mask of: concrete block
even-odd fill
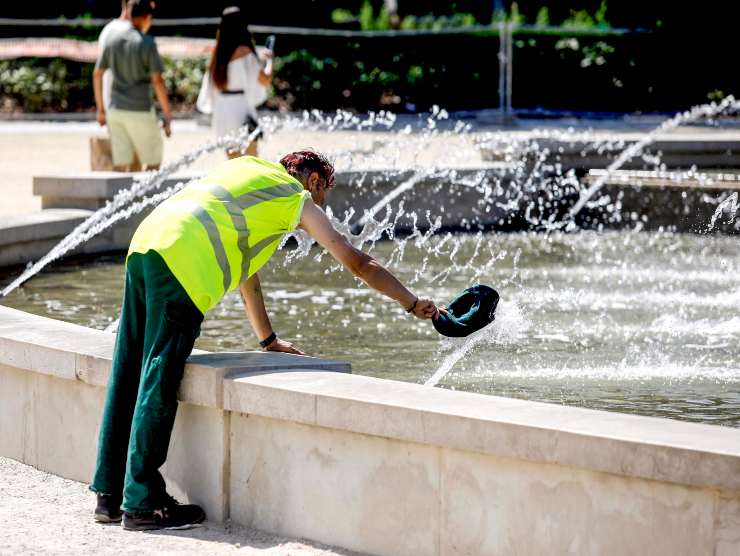
[[[39,212],[21,215],[4,216],[0,228],[0,247],[63,237],[69,233],[78,225],[91,215],[91,211],[79,209],[56,209],[54,210],[43,210]]]
[[[112,361],[113,349],[112,341],[106,341],[105,345],[92,347],[85,352],[76,354],[76,378],[85,383],[93,386],[106,387],[110,373]],[[115,334],[109,334],[114,341]]]
[[[391,203],[395,208],[402,199],[407,206],[411,205],[421,217],[416,225],[421,229],[427,229],[430,225],[423,216],[428,210],[434,219],[439,215],[442,227],[457,229],[476,218],[485,224],[494,224],[508,214],[494,207],[485,213],[481,204],[484,194],[484,183],[495,183],[511,169],[506,165],[498,162],[470,167],[463,166],[443,175],[433,175],[421,179]],[[408,180],[413,178],[414,172],[410,170],[395,171],[379,170],[340,172],[335,177],[339,186],[333,189],[327,197],[326,204],[341,220],[346,211],[354,210],[354,222],[358,222],[362,215]],[[401,219],[396,224],[398,230],[407,230],[412,228],[411,220]],[[440,196],[444,196],[444,204],[440,206]],[[383,207],[379,218],[386,214]]]
[[[0,455],[31,465],[37,465],[34,439],[35,419],[33,404],[34,383],[37,375],[26,370],[0,364]]]
[[[229,518],[228,490],[229,472],[229,414],[218,409],[180,403],[170,443],[167,461],[162,469],[170,493],[181,501],[200,504],[204,509],[209,519],[218,522],[222,522]]]
[[[30,371],[56,376],[62,378],[75,379],[76,356],[73,351],[35,344],[32,338],[25,340],[18,340],[0,336],[0,363]]]
[[[740,492],[735,492],[724,492],[719,495],[717,505],[717,510],[715,524],[715,539],[716,543],[715,556],[732,556],[740,554]]]
[[[95,464],[99,430],[105,394],[103,389],[74,381],[36,374],[37,379],[34,384],[33,409],[35,426],[33,436],[37,456],[35,466],[43,470],[67,478],[87,483],[91,482]]]
[[[297,368],[322,369],[349,372],[351,367],[348,363],[282,353],[248,352],[231,352],[209,353],[193,353],[189,358],[180,391],[180,399],[187,402],[216,407],[224,407],[224,391],[228,383],[224,381],[224,377],[236,377],[253,374],[282,372]]]
[[[231,518],[237,523],[286,535],[304,537],[373,554],[414,555],[438,554],[439,486],[438,452],[435,448],[233,413],[231,425]]]
[[[145,174],[113,172],[83,172],[75,174],[65,174],[41,176],[35,176],[33,180],[33,194],[42,197],[42,208],[69,207],[80,207],[96,209],[105,205],[106,201],[114,198],[116,194],[131,187],[134,183],[135,178]],[[161,190],[182,181],[188,181],[202,176],[202,172],[187,172],[168,177],[160,185]]]
[[[299,423],[314,424],[316,420],[316,396],[312,394],[283,388],[276,387],[270,383],[271,375],[256,375],[247,377],[227,379],[224,382],[224,405],[225,409],[236,412],[253,414],[292,421]],[[293,371],[303,375],[308,373],[300,371]]]
[[[345,430],[378,436],[425,443],[426,433],[423,420],[423,412],[418,409],[418,399],[411,395],[406,383],[396,381],[377,379],[357,381],[352,379],[334,383],[323,395],[317,396],[316,423],[320,426]],[[383,396],[383,401],[378,404],[379,396]],[[385,393],[380,392],[384,387]]]
[[[715,492],[709,489],[698,489],[582,471],[556,466],[535,464],[443,449],[441,461],[441,554],[451,555],[466,554],[584,554],[603,555],[640,554],[711,555],[713,550]]]
[[[86,199],[110,198],[123,189],[127,189],[132,185],[134,173],[107,172],[83,172],[78,174],[44,175],[33,177],[33,195],[47,197],[70,197]]]
[[[12,458],[45,471],[78,481],[89,482],[94,467],[98,433],[104,393],[102,389],[91,387],[74,381],[0,365],[0,455]]]

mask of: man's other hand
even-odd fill
[[[270,344],[264,348],[264,351],[269,351],[290,353],[300,355],[305,355],[305,353],[303,352],[290,342],[277,338]]]
[[[101,126],[105,126],[107,121],[106,119],[106,115],[105,111],[101,110],[98,110],[96,116],[96,120]]]

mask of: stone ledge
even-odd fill
[[[116,335],[73,324],[29,314],[22,311],[0,306],[0,364],[24,369],[69,380],[78,380],[89,385],[103,387],[107,384]],[[293,368],[316,369],[339,372],[351,372],[351,365],[343,362],[281,353],[243,352],[210,353],[195,349],[188,360],[178,398],[183,402],[214,408],[223,408],[224,377],[249,371],[256,372],[275,372]]]
[[[83,209],[67,208],[69,209],[50,209],[23,215],[4,217],[0,229],[0,246],[50,239],[63,238],[93,213],[89,210]]]
[[[100,199],[111,199],[120,191],[130,188],[136,177],[146,175],[145,173],[103,172],[80,172],[82,173],[33,176],[33,194],[37,196],[59,198]],[[182,181],[187,181],[202,176],[201,172],[175,174],[163,181],[160,190]]]
[[[604,472],[696,486],[740,490],[740,430],[661,419],[598,411],[426,387],[414,384],[354,375],[342,375],[296,370],[279,374],[265,374],[226,378],[224,409],[335,429],[510,458],[563,465]]]
[[[422,385],[325,371],[346,371],[348,364],[284,354],[246,353],[196,353],[190,357],[179,399],[192,404],[391,439],[476,452],[501,457],[540,462],[687,485],[740,491],[740,430],[576,408],[426,387]],[[0,307],[0,363],[98,386],[106,382],[114,335]]]

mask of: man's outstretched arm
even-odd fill
[[[306,231],[336,259],[355,275],[362,280],[369,286],[401,304],[406,311],[410,310],[417,318],[424,319],[435,318],[438,314],[438,310],[433,302],[429,299],[419,299],[410,291],[392,274],[372,257],[351,245],[347,239],[335,229],[324,212],[311,201],[307,200],[303,209],[299,226]]]
[[[267,339],[273,333],[273,329],[265,307],[259,276],[255,273],[245,281],[241,282],[239,287],[247,316],[259,341]],[[264,348],[267,351],[278,351],[303,355],[305,354],[297,348],[291,343],[276,337],[271,343]]]

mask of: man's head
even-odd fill
[[[326,191],[334,186],[335,182],[333,165],[326,157],[313,151],[297,151],[284,156],[280,161],[290,175],[300,181],[305,189],[309,191],[314,202],[319,206],[323,206]]]
[[[143,33],[147,33],[151,26],[155,8],[155,4],[154,0],[128,0],[127,5],[127,15],[134,26]]]

